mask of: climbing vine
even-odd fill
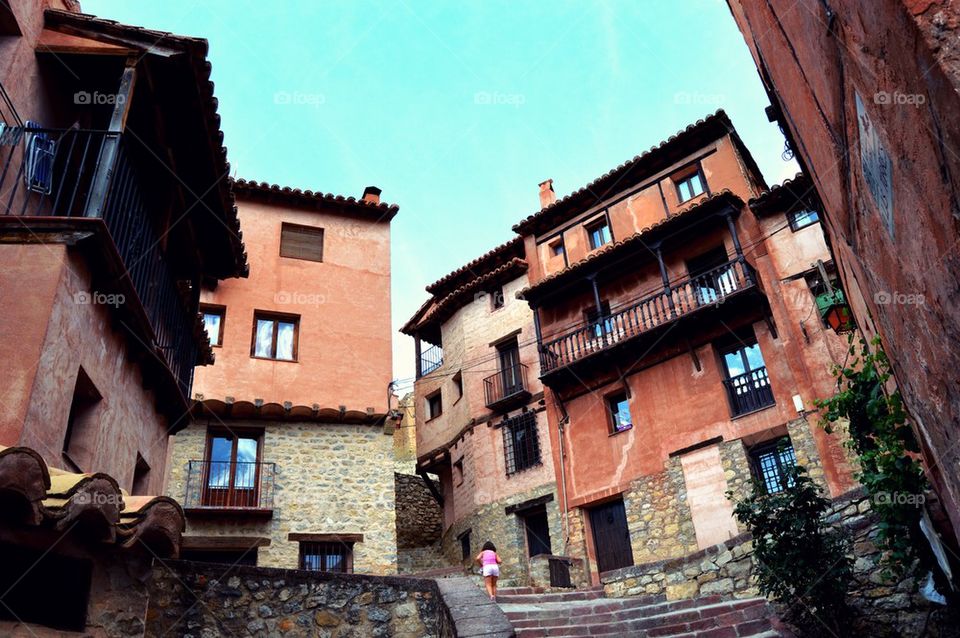
[[[888,578],[903,576],[919,561],[919,566],[926,567],[925,554],[917,549],[921,544],[919,523],[924,495],[927,485],[918,456],[920,450],[907,418],[899,391],[886,392],[886,386],[891,375],[889,361],[876,338],[869,345],[862,338],[856,344],[851,334],[848,363],[834,367],[838,391],[833,397],[815,402],[822,411],[821,426],[830,433],[835,422],[844,419],[848,421],[850,438],[846,445],[856,453],[861,468],[856,477],[870,496],[872,510],[879,519],[877,545],[884,553],[884,575]]]

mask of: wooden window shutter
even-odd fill
[[[317,227],[304,226],[283,222],[281,233],[280,256],[285,257],[319,262],[323,262],[323,247],[324,229]]]

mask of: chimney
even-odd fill
[[[553,179],[547,179],[539,184],[539,193],[541,209],[545,208],[556,202],[556,195],[553,188]]]
[[[364,190],[362,197],[362,201],[369,203],[376,204],[380,204],[380,195],[382,191],[381,189],[375,186],[367,186]]]

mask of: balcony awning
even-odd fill
[[[743,209],[744,203],[738,196],[725,189],[709,196],[669,217],[663,219],[621,240],[612,242],[593,252],[585,258],[565,268],[544,277],[534,284],[518,291],[517,297],[527,300],[533,304],[551,292],[560,288],[566,284],[619,259],[627,252],[643,247],[646,243],[661,240],[671,231],[675,231],[681,224],[686,224],[727,209],[737,214]]]
[[[80,474],[49,467],[38,453],[29,447],[0,447],[0,500],[8,505],[1,518],[4,526],[51,527],[59,532],[70,532],[124,549],[142,544],[159,557],[176,557],[179,553],[181,538],[186,526],[183,511],[177,502],[167,496],[132,496],[120,488],[116,480],[105,473]]]

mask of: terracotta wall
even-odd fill
[[[132,361],[123,331],[116,328],[107,305],[91,302],[91,275],[82,256],[60,244],[0,244],[0,290],[8,301],[0,331],[0,357],[5,362],[7,407],[0,416],[0,444],[33,447],[52,467],[65,468],[61,453],[78,373],[81,366],[102,397],[96,408],[97,427],[90,440],[88,458],[76,459],[82,470],[104,472],[117,479],[121,487],[130,491],[138,451],[151,467],[145,488],[147,493],[161,492],[166,452],[168,423],[155,409],[155,394],[144,387],[140,367]]]
[[[960,107],[957,89],[960,78],[960,58],[949,42],[956,38],[960,17],[957,7],[944,1],[862,0],[830,4],[834,16],[826,16],[827,3],[808,1],[797,6],[786,0],[727,0],[765,82],[781,108],[783,124],[794,141],[799,158],[807,165],[825,207],[826,223],[855,316],[868,335],[878,332],[891,359],[907,406],[916,422],[928,469],[956,531],[960,528],[960,447],[955,445],[960,417],[960,388],[955,380],[960,365],[960,303],[956,275],[960,268],[960,252],[956,248],[960,191]],[[882,155],[889,157],[889,176],[883,168]],[[885,223],[887,209],[893,224]]]
[[[223,346],[215,348],[216,364],[196,369],[194,391],[208,399],[262,400],[279,403],[289,401],[296,405],[345,406],[350,410],[387,411],[387,385],[392,377],[390,308],[390,225],[322,211],[304,210],[270,204],[242,200],[237,204],[250,264],[250,277],[221,282],[216,289],[202,292],[201,302],[226,306]],[[299,354],[297,362],[264,360],[250,357],[255,309],[300,316]],[[323,263],[279,257],[281,222],[324,228]]]

